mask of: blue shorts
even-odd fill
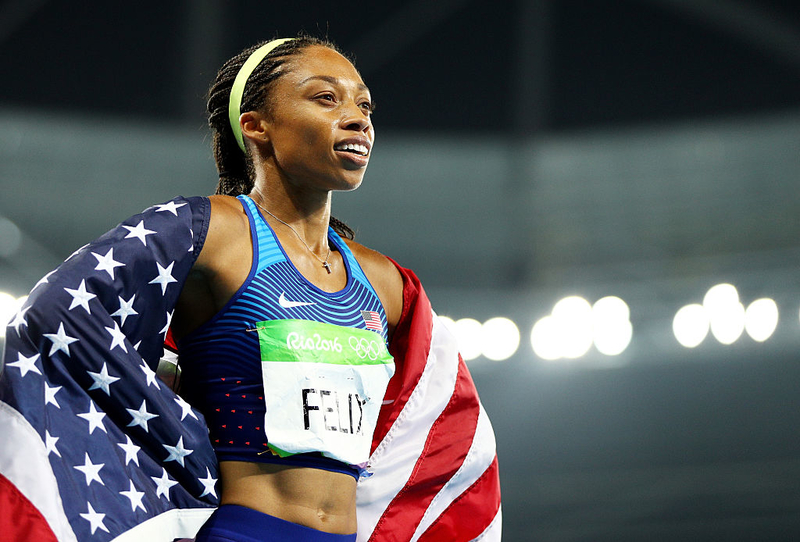
[[[235,505],[223,505],[218,508],[201,528],[196,537],[194,542],[281,542],[285,541],[304,542],[356,542],[356,533],[347,535],[328,533],[281,519],[246,507]]]

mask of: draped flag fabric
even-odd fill
[[[0,542],[138,541],[163,542],[192,537],[217,505],[217,465],[203,417],[155,375],[178,295],[206,236],[210,210],[208,198],[179,198],[152,207],[77,251],[33,288],[27,301],[7,326],[5,352],[0,374]],[[376,542],[402,540],[500,540],[500,489],[493,431],[452,337],[438,320],[413,272],[398,267],[404,278],[404,311],[390,346],[398,367],[386,393],[373,443],[369,477],[360,479],[357,493],[359,540]]]

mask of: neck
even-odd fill
[[[315,253],[324,256],[328,248],[328,230],[330,218],[330,208],[331,200],[330,193],[320,194],[303,194],[298,191],[287,191],[282,185],[265,188],[263,184],[257,182],[249,195],[258,205],[280,223],[288,227]]]
[[[326,252],[324,257],[322,257],[315,252],[303,238],[299,232],[290,224],[278,217],[268,209],[256,202],[256,205],[262,209],[269,216],[276,221],[290,230],[305,248],[323,267],[328,274],[332,274],[331,266],[329,259],[331,251],[328,239],[325,239],[325,247]]]

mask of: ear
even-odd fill
[[[267,121],[264,115],[257,111],[249,111],[241,114],[239,120],[243,137],[250,140],[254,143],[262,144],[267,141]]]

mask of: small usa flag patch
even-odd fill
[[[376,331],[380,333],[383,330],[381,321],[380,316],[377,312],[373,311],[361,310],[362,319],[363,318],[367,329]]]

